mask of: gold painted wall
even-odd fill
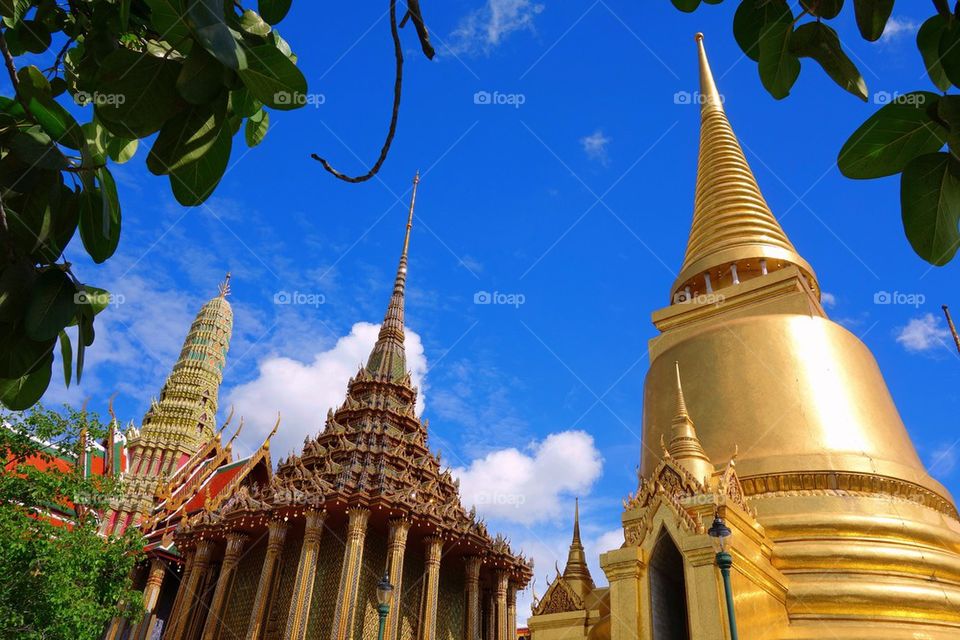
[[[414,640],[419,626],[419,611],[423,582],[424,556],[420,541],[416,540],[409,540],[405,551],[404,562],[403,591],[400,604],[401,608],[400,640]]]
[[[318,560],[309,616],[307,623],[307,638],[324,638],[329,637],[338,590],[340,570],[344,551],[345,524],[324,529],[318,553]]]
[[[376,530],[371,527],[367,531],[358,589],[357,609],[354,632],[354,640],[377,640],[379,628],[379,617],[377,606],[376,586],[383,575],[386,564],[387,537],[385,533]]]
[[[294,581],[298,567],[303,538],[303,530],[289,532],[279,559],[278,574],[274,591],[270,599],[270,609],[267,615],[266,631],[264,635],[265,640],[278,640],[283,637],[283,633],[287,620]]]
[[[266,550],[266,536],[264,535],[242,558],[238,565],[237,570],[225,608],[222,628],[219,636],[225,639],[244,638],[246,633],[253,601],[256,592]]]
[[[465,628],[466,587],[464,562],[459,558],[452,558],[441,562],[438,601],[437,640],[460,640],[464,638]]]

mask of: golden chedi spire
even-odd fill
[[[562,576],[578,593],[582,597],[594,588],[594,584],[586,560],[584,548],[580,538],[579,502],[578,497],[575,501],[575,508],[573,532],[571,543],[569,547],[567,562],[564,568]]]
[[[419,175],[419,170],[414,177],[405,235],[392,294],[377,340],[368,360],[366,368],[368,373],[394,381],[402,379],[406,374],[406,363],[404,343],[404,316],[405,288],[407,272],[409,242],[412,228]]]
[[[218,295],[207,302],[194,319],[183,345],[180,355],[161,391],[159,401],[149,409],[143,420],[139,441],[155,447],[175,449],[181,454],[191,455],[214,436],[219,391],[232,331],[233,313],[228,301],[230,273],[219,286]]]
[[[811,289],[818,290],[815,274],[809,264],[798,254],[766,202],[724,111],[723,100],[716,86],[704,47],[702,34],[697,34],[700,71],[701,130],[693,219],[684,261],[672,291],[674,301],[681,301],[693,294],[704,294],[789,265],[796,265],[805,276]]]
[[[681,383],[679,363],[675,361],[676,383],[676,411],[671,424],[671,435],[666,447],[667,452],[678,464],[686,469],[700,482],[707,486],[708,478],[714,473],[714,466],[705,452],[696,432],[693,422],[688,413]]]

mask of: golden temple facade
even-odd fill
[[[387,575],[395,593],[385,625],[385,640],[512,640],[516,626],[516,594],[532,577],[532,563],[513,551],[505,537],[491,535],[476,513],[461,506],[458,483],[428,446],[428,425],[416,415],[417,390],[412,384],[404,349],[404,303],[409,245],[418,177],[415,181],[404,240],[391,298],[377,340],[367,362],[349,382],[344,403],[328,413],[323,431],[306,439],[301,452],[281,461],[266,481],[241,484],[218,504],[208,501],[203,509],[180,518],[172,539],[184,560],[179,586],[164,625],[163,638],[172,640],[265,639],[376,640],[379,626],[376,591],[380,578]]]
[[[730,638],[723,587],[707,528],[717,513],[733,532],[730,542],[735,619],[742,638],[780,640],[943,640],[960,638],[960,524],[952,497],[925,469],[900,418],[874,357],[858,338],[826,316],[816,275],[787,237],[764,198],[728,120],[698,34],[701,90],[701,134],[693,220],[684,263],[670,291],[670,305],[652,314],[659,334],[650,341],[650,367],[644,387],[643,440],[638,489],[623,502],[624,546],[601,554],[600,562],[610,587],[590,589],[560,573],[534,607],[529,623],[533,640],[609,639],[614,640],[720,640]]]

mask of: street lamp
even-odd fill
[[[389,580],[389,577],[386,573],[377,585],[377,594],[379,621],[379,627],[378,640],[384,640],[384,636],[386,620],[389,612],[393,593],[393,587]]]
[[[731,640],[738,640],[730,572],[733,562],[731,554],[726,549],[727,543],[732,533],[718,512],[708,532],[716,552],[716,561],[723,579]]]

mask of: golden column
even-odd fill
[[[325,511],[310,511],[306,512],[305,529],[302,549],[293,589],[287,623],[283,638],[293,640],[301,640],[305,638],[315,578],[320,543],[327,514]]]
[[[144,590],[143,596],[144,610],[146,614],[152,613],[157,603],[165,575],[166,571],[166,566],[163,560],[159,558],[152,558],[150,567]]]
[[[467,599],[466,618],[466,640],[480,640],[481,636],[480,601],[479,574],[482,560],[477,556],[470,556],[465,559]]]
[[[384,640],[396,640],[399,624],[399,619],[401,608],[403,566],[406,544],[411,521],[401,518],[396,518],[389,521],[387,560],[386,572],[393,587],[393,599],[394,605],[390,607],[385,623]]]
[[[438,536],[428,536],[424,538],[425,550],[424,585],[421,603],[421,618],[419,640],[435,640],[436,634],[436,626],[440,564],[442,551],[442,539]]]
[[[199,598],[202,579],[205,577],[214,545],[213,541],[209,539],[202,539],[197,545],[196,552],[181,584],[177,599],[181,601],[176,616],[172,620],[172,626],[164,636],[173,640],[178,640],[185,632],[192,615],[195,603]]]
[[[507,596],[507,638],[513,638],[516,634],[517,625],[516,612],[516,598],[517,592],[515,584],[511,582],[508,587]]]
[[[173,625],[179,616],[186,597],[186,591],[182,586],[189,580],[193,567],[193,561],[196,553],[196,549],[186,549],[184,553],[184,563],[183,576],[179,579],[180,585],[177,591],[171,611],[167,621],[166,632],[172,638]]]
[[[497,572],[496,579],[497,577],[495,597],[495,640],[507,640],[509,637],[507,631],[507,594],[508,576],[506,572],[502,570]]]
[[[497,640],[496,611],[496,600],[493,591],[488,589],[486,592],[486,631],[485,640]]]
[[[252,608],[251,615],[246,635],[246,640],[259,640],[269,599],[272,594],[275,580],[277,561],[285,539],[288,528],[287,522],[275,520],[268,524],[268,542],[256,593]]]
[[[217,636],[227,599],[231,586],[234,573],[248,538],[245,534],[237,532],[232,532],[227,535],[226,546],[220,572],[211,602],[209,611],[202,634],[202,640],[212,640]]]
[[[354,507],[349,510],[349,517],[346,546],[342,564],[339,589],[331,635],[332,640],[347,640],[353,636],[353,632],[359,583],[367,524],[370,512],[366,508]]]

